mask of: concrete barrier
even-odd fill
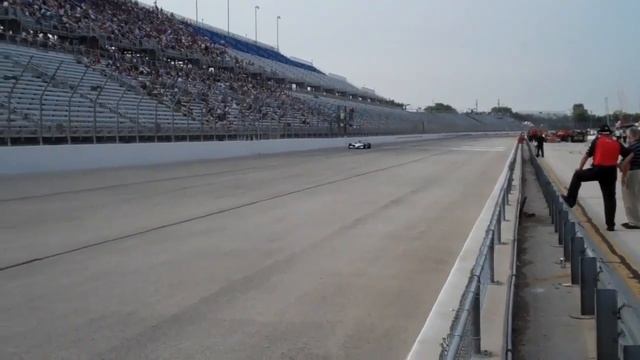
[[[373,145],[398,142],[448,138],[456,136],[474,135],[479,133],[450,133],[446,134],[428,134],[368,137],[362,138],[324,138],[288,139],[253,141],[197,142],[120,144],[71,145],[8,147],[0,148],[0,175],[90,169],[128,166],[135,166],[234,157],[321,149],[326,148],[346,147],[348,142],[359,139],[371,142]],[[484,136],[498,133],[483,133]]]

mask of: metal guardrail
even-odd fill
[[[506,360],[513,359],[513,327],[514,315],[515,289],[517,274],[518,236],[521,212],[524,206],[523,200],[524,196],[524,187],[523,189],[525,168],[524,163],[524,153],[521,145],[520,150],[520,179],[519,196],[518,196],[515,220],[512,247],[511,251],[510,268],[509,266],[510,273],[507,284],[507,305],[505,311],[504,337],[503,356]]]
[[[640,279],[630,279],[611,266],[617,263],[606,259],[604,255],[596,243],[584,229],[580,227],[575,215],[561,198],[561,193],[549,178],[533,153],[531,145],[527,143],[531,162],[549,208],[549,213],[558,235],[558,243],[563,249],[562,260],[570,264],[572,284],[580,286],[580,311],[583,316],[594,316],[596,323],[597,359],[640,359],[640,301],[628,282],[633,281],[638,282]]]
[[[514,173],[517,159],[521,146],[516,145],[509,158],[507,174],[501,187],[488,225],[484,235],[483,242],[470,275],[461,300],[447,336],[443,339],[441,352],[439,356],[440,359],[470,359],[475,355],[481,354],[481,312],[484,304],[484,300],[488,286],[495,283],[494,258],[495,246],[502,243],[502,222],[506,220],[505,213],[506,207],[509,203],[509,196],[512,192]]]

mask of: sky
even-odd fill
[[[258,40],[270,44],[276,45],[276,18],[280,15],[280,49],[286,55],[312,61],[320,70],[346,76],[354,85],[372,88],[380,95],[408,104],[413,108],[427,106],[435,102],[449,103],[461,111],[475,107],[476,99],[481,112],[499,103],[523,111],[569,111],[574,103],[584,103],[587,109],[597,114],[605,113],[605,98],[608,98],[609,110],[640,111],[640,28],[637,24],[640,11],[640,1],[633,0],[313,0],[230,0],[230,31],[254,39],[254,7],[258,4]],[[227,0],[198,0],[199,16],[206,24],[227,29]],[[195,19],[196,0],[158,0],[158,7]]]

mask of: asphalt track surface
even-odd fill
[[[458,254],[504,166],[514,140],[510,138],[474,139],[461,138],[377,146],[367,151],[338,149],[168,165],[52,174],[0,177],[0,359],[402,359],[407,355]]]

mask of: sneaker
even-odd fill
[[[561,196],[564,202],[571,208],[573,208],[575,206],[575,202],[571,202],[567,195],[563,195]]]
[[[615,231],[615,226],[607,226],[607,231],[611,232]]]
[[[634,230],[640,229],[640,226],[636,226],[629,223],[623,223],[622,226],[627,229]]]

